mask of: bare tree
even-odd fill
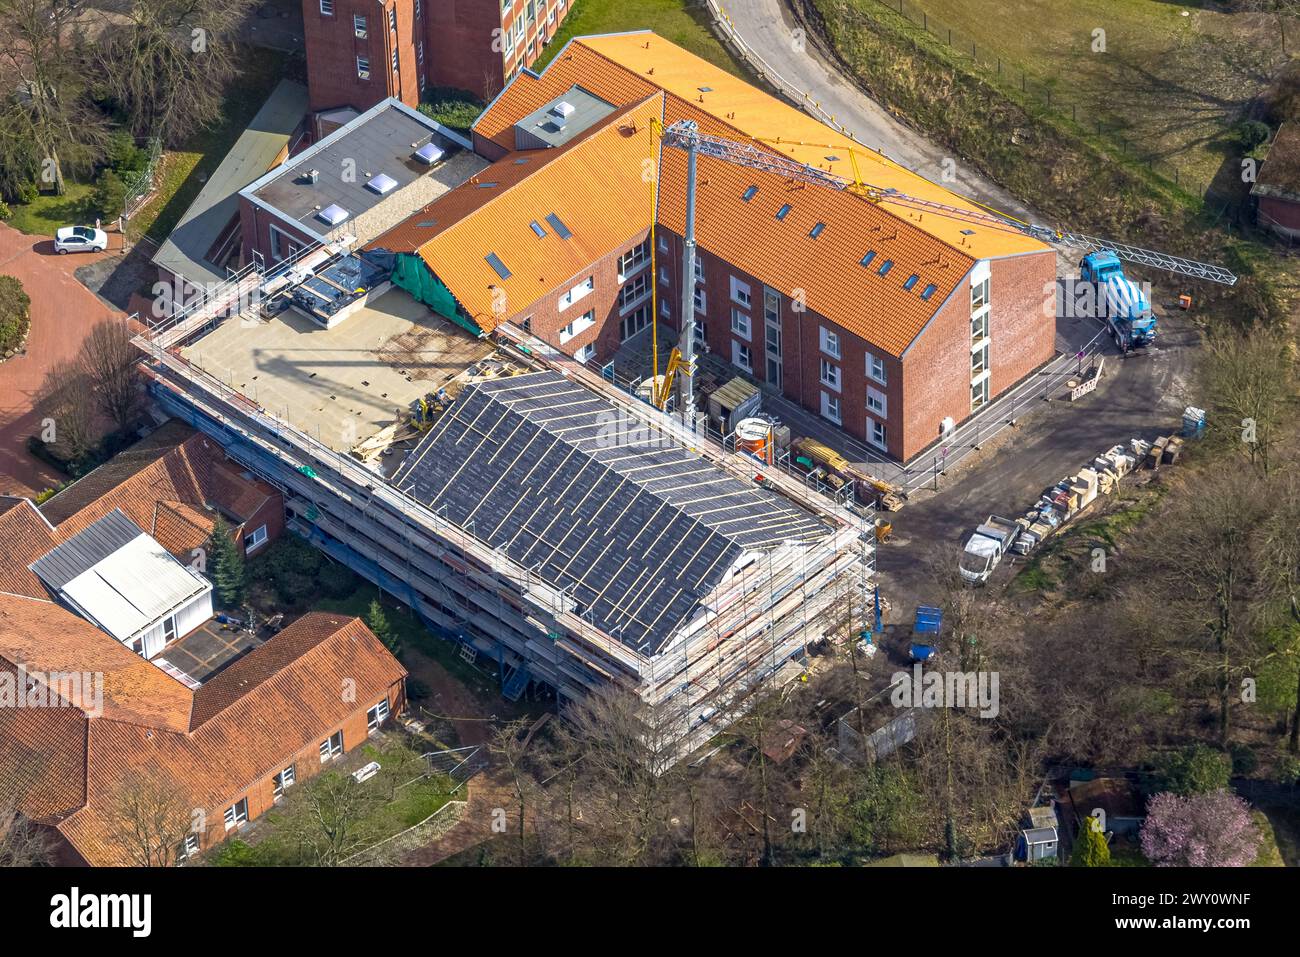
[[[330,769],[297,788],[285,806],[283,828],[304,853],[310,865],[325,867],[337,866],[374,843],[373,830],[368,823],[375,810],[390,799],[393,789],[380,781],[357,782],[351,775]]]
[[[137,774],[124,779],[113,798],[108,817],[108,839],[132,865],[148,867],[167,867],[175,864],[186,839],[193,831],[195,818],[193,809],[183,801],[172,781],[155,774]]]
[[[83,458],[94,446],[97,438],[95,396],[80,362],[61,360],[51,367],[38,391],[35,405],[42,419],[41,438],[61,453],[67,460],[75,463]]]
[[[103,413],[122,431],[133,425],[143,406],[142,378],[139,370],[140,352],[131,342],[132,335],[125,322],[110,321],[97,324],[84,341],[79,356],[81,366]]]
[[[19,867],[42,866],[50,863],[50,843],[43,828],[26,816],[23,811],[34,789],[40,787],[44,758],[19,748],[0,747],[0,793],[0,867]],[[5,715],[0,714],[0,743],[5,737]]]
[[[527,719],[518,719],[504,723],[495,733],[490,748],[491,753],[501,762],[509,779],[517,805],[517,864],[522,867],[529,863],[529,854],[527,834],[527,818],[532,808],[532,801],[536,783],[525,765],[525,754],[529,744]]]
[[[1245,334],[1235,331],[1221,332],[1208,340],[1202,374],[1215,427],[1222,441],[1230,442],[1245,453],[1251,463],[1261,475],[1267,475],[1288,418],[1295,393],[1296,371],[1290,345],[1280,332],[1257,326]]]
[[[159,135],[172,144],[213,123],[221,114],[224,87],[235,73],[238,55],[235,41],[238,28],[254,5],[252,0],[230,0],[217,4],[193,0],[134,0],[125,14],[129,21],[106,34],[99,47],[98,63],[109,89],[128,116],[132,131],[138,135]]]
[[[1300,752],[1300,477],[1290,471],[1273,483],[1269,500],[1274,507],[1266,522],[1263,552],[1266,572],[1271,582],[1277,589],[1281,602],[1283,621],[1279,629],[1283,637],[1273,654],[1288,659],[1296,672],[1297,687],[1289,726],[1288,749],[1293,754]]]
[[[17,183],[37,179],[63,194],[65,168],[87,169],[102,155],[107,135],[107,121],[89,100],[83,53],[71,35],[70,24],[75,12],[72,5],[42,0],[0,0],[0,75],[6,78],[6,92],[0,98],[0,169],[4,169],[3,182],[11,190]]]

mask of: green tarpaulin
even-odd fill
[[[456,300],[447,288],[429,269],[420,256],[414,254],[400,253],[395,256],[394,270],[391,277],[393,284],[408,292],[418,301],[427,305],[434,311],[477,336],[483,335],[483,331],[472,322],[460,314]]]

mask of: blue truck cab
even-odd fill
[[[1084,257],[1080,265],[1082,282],[1094,284],[1098,313],[1105,322],[1116,344],[1123,353],[1151,345],[1156,336],[1157,318],[1146,296],[1140,287],[1125,276],[1118,256],[1112,250],[1099,250]]]

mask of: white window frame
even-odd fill
[[[398,31],[397,20],[396,7],[394,6],[388,10],[388,20],[390,29],[393,33]]]
[[[696,282],[700,284],[704,284],[706,280],[704,271],[702,258],[697,255],[694,261],[694,270]]]
[[[748,342],[752,342],[752,324],[750,316],[741,310],[733,307],[731,311],[731,332]]]
[[[696,314],[702,316],[707,315],[707,295],[705,289],[697,286],[694,292],[694,310]]]
[[[618,266],[619,282],[625,282],[649,265],[651,259],[649,237],[647,239],[622,255],[619,259]]]
[[[866,375],[878,383],[883,386],[888,386],[888,381],[887,368],[882,358],[867,352],[865,357]]]
[[[573,320],[559,331],[559,340],[561,345],[565,344],[591,327],[595,324],[595,310],[590,310]]]
[[[319,747],[320,758],[322,764],[328,763],[342,754],[344,750],[344,746],[342,730],[339,730],[328,737]]]
[[[836,332],[829,330],[824,327],[819,327],[820,349],[823,352],[837,360],[842,358],[840,338]]]
[[[244,552],[249,554],[259,548],[267,541],[268,537],[267,525],[264,523],[243,538]]]
[[[730,296],[732,301],[747,308],[752,307],[752,293],[751,288],[748,283],[743,282],[733,275],[730,278]]]
[[[575,355],[575,359],[583,364],[595,357],[595,343],[588,343],[578,349]]]
[[[972,396],[971,401],[971,411],[973,412],[987,405],[991,400],[991,390],[990,385],[991,379],[989,371],[986,371],[973,379],[971,385]],[[977,401],[974,395],[976,389],[980,389],[980,399]]]
[[[270,240],[272,262],[281,262],[296,255],[306,247],[306,242],[281,229],[275,223],[269,223],[268,228],[268,233]],[[282,253],[281,246],[286,243],[292,247],[296,247]]]
[[[737,341],[733,341],[732,346],[732,363],[737,367],[752,374],[752,351],[748,345]]]
[[[391,713],[389,703],[387,698],[383,698],[367,711],[367,725],[368,731],[372,733],[380,729]]]
[[[618,299],[620,315],[625,315],[634,310],[651,295],[651,286],[648,275],[641,273],[634,276],[620,289]]]
[[[229,831],[243,826],[248,820],[248,808],[247,797],[243,797],[226,809],[223,815],[225,830]]]
[[[649,327],[651,318],[650,304],[643,301],[640,306],[623,316],[620,321],[620,340],[625,342]]]
[[[282,798],[285,792],[296,783],[296,764],[291,764],[279,772],[273,777],[273,796],[276,801]]]
[[[842,411],[840,397],[821,390],[820,394],[821,406],[820,415],[837,425],[842,425]]]
[[[356,58],[356,67],[358,79],[369,79],[370,75],[370,63],[369,58],[358,55]]]
[[[200,839],[198,835],[192,831],[186,834],[177,851],[176,858],[178,863],[186,861],[198,854],[200,850]]]
[[[594,292],[594,274],[589,276],[574,286],[560,297],[558,307],[562,311],[570,307],[584,298]]]
[[[353,21],[354,35],[358,38],[365,39],[368,35],[368,25],[366,16],[363,15],[353,14]]]
[[[869,412],[882,418],[887,418],[888,414],[888,402],[886,393],[871,386],[867,386],[866,391],[866,407]]]
[[[824,357],[820,359],[820,380],[822,384],[834,390],[838,393],[840,390],[840,368]]]
[[[870,418],[867,433],[867,438],[870,443],[880,449],[888,449],[887,443],[888,437],[886,424]]]
[[[991,277],[987,275],[982,280],[971,283],[971,314],[975,313],[982,309],[988,308],[990,304],[991,282]]]
[[[666,253],[669,251],[669,245],[667,237],[661,233],[657,237],[656,245],[657,244],[658,251]]]
[[[975,380],[980,376],[988,373],[990,369],[990,342],[986,339],[971,347],[971,379]],[[976,369],[977,355],[980,365]]]
[[[321,14],[325,16],[334,16],[334,0],[319,0],[319,9]]]

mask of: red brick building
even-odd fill
[[[284,504],[279,491],[233,462],[207,437],[173,420],[38,507],[28,499],[0,497],[0,683],[0,808],[13,807],[49,832],[59,863],[109,865],[141,862],[121,835],[123,798],[165,793],[171,805],[182,808],[187,823],[175,835],[175,846],[154,849],[169,860],[197,853],[225,839],[270,808],[289,788],[356,747],[405,705],[405,670],[361,621],[344,616],[309,613],[264,640],[245,640],[208,621],[193,630],[182,627],[162,651],[147,659],[59,599],[38,575],[38,562],[111,515],[125,516],[182,563],[193,566],[220,516],[249,555],[284,532]],[[203,646],[207,668],[185,670],[181,650],[195,636],[213,635],[225,649]]]
[[[1257,216],[1261,225],[1272,229],[1281,236],[1292,239],[1300,238],[1300,123],[1290,122],[1283,125],[1278,131],[1251,191],[1257,202]]]
[[[842,134],[648,32],[575,39],[542,72],[517,75],[473,126],[474,149],[494,163],[471,181],[421,209],[374,244],[418,254],[455,300],[460,315],[487,331],[508,320],[583,361],[607,362],[622,342],[644,331],[652,314],[669,329],[680,330],[686,164],[682,151],[663,147],[651,124],[694,120],[702,131],[832,172],[851,174],[850,151],[868,183],[953,207],[959,213],[943,215],[702,155],[697,180],[697,260],[693,288],[697,331],[705,346],[758,383],[802,405],[898,460],[909,460],[1054,356],[1055,255],[1050,247],[1014,229],[989,223],[970,202],[866,149]]]
[[[454,87],[489,99],[502,88],[504,81],[535,61],[569,10],[569,0],[303,0],[305,49],[307,56],[311,110],[316,111],[350,108],[362,112],[391,95],[414,107],[428,87]]]

